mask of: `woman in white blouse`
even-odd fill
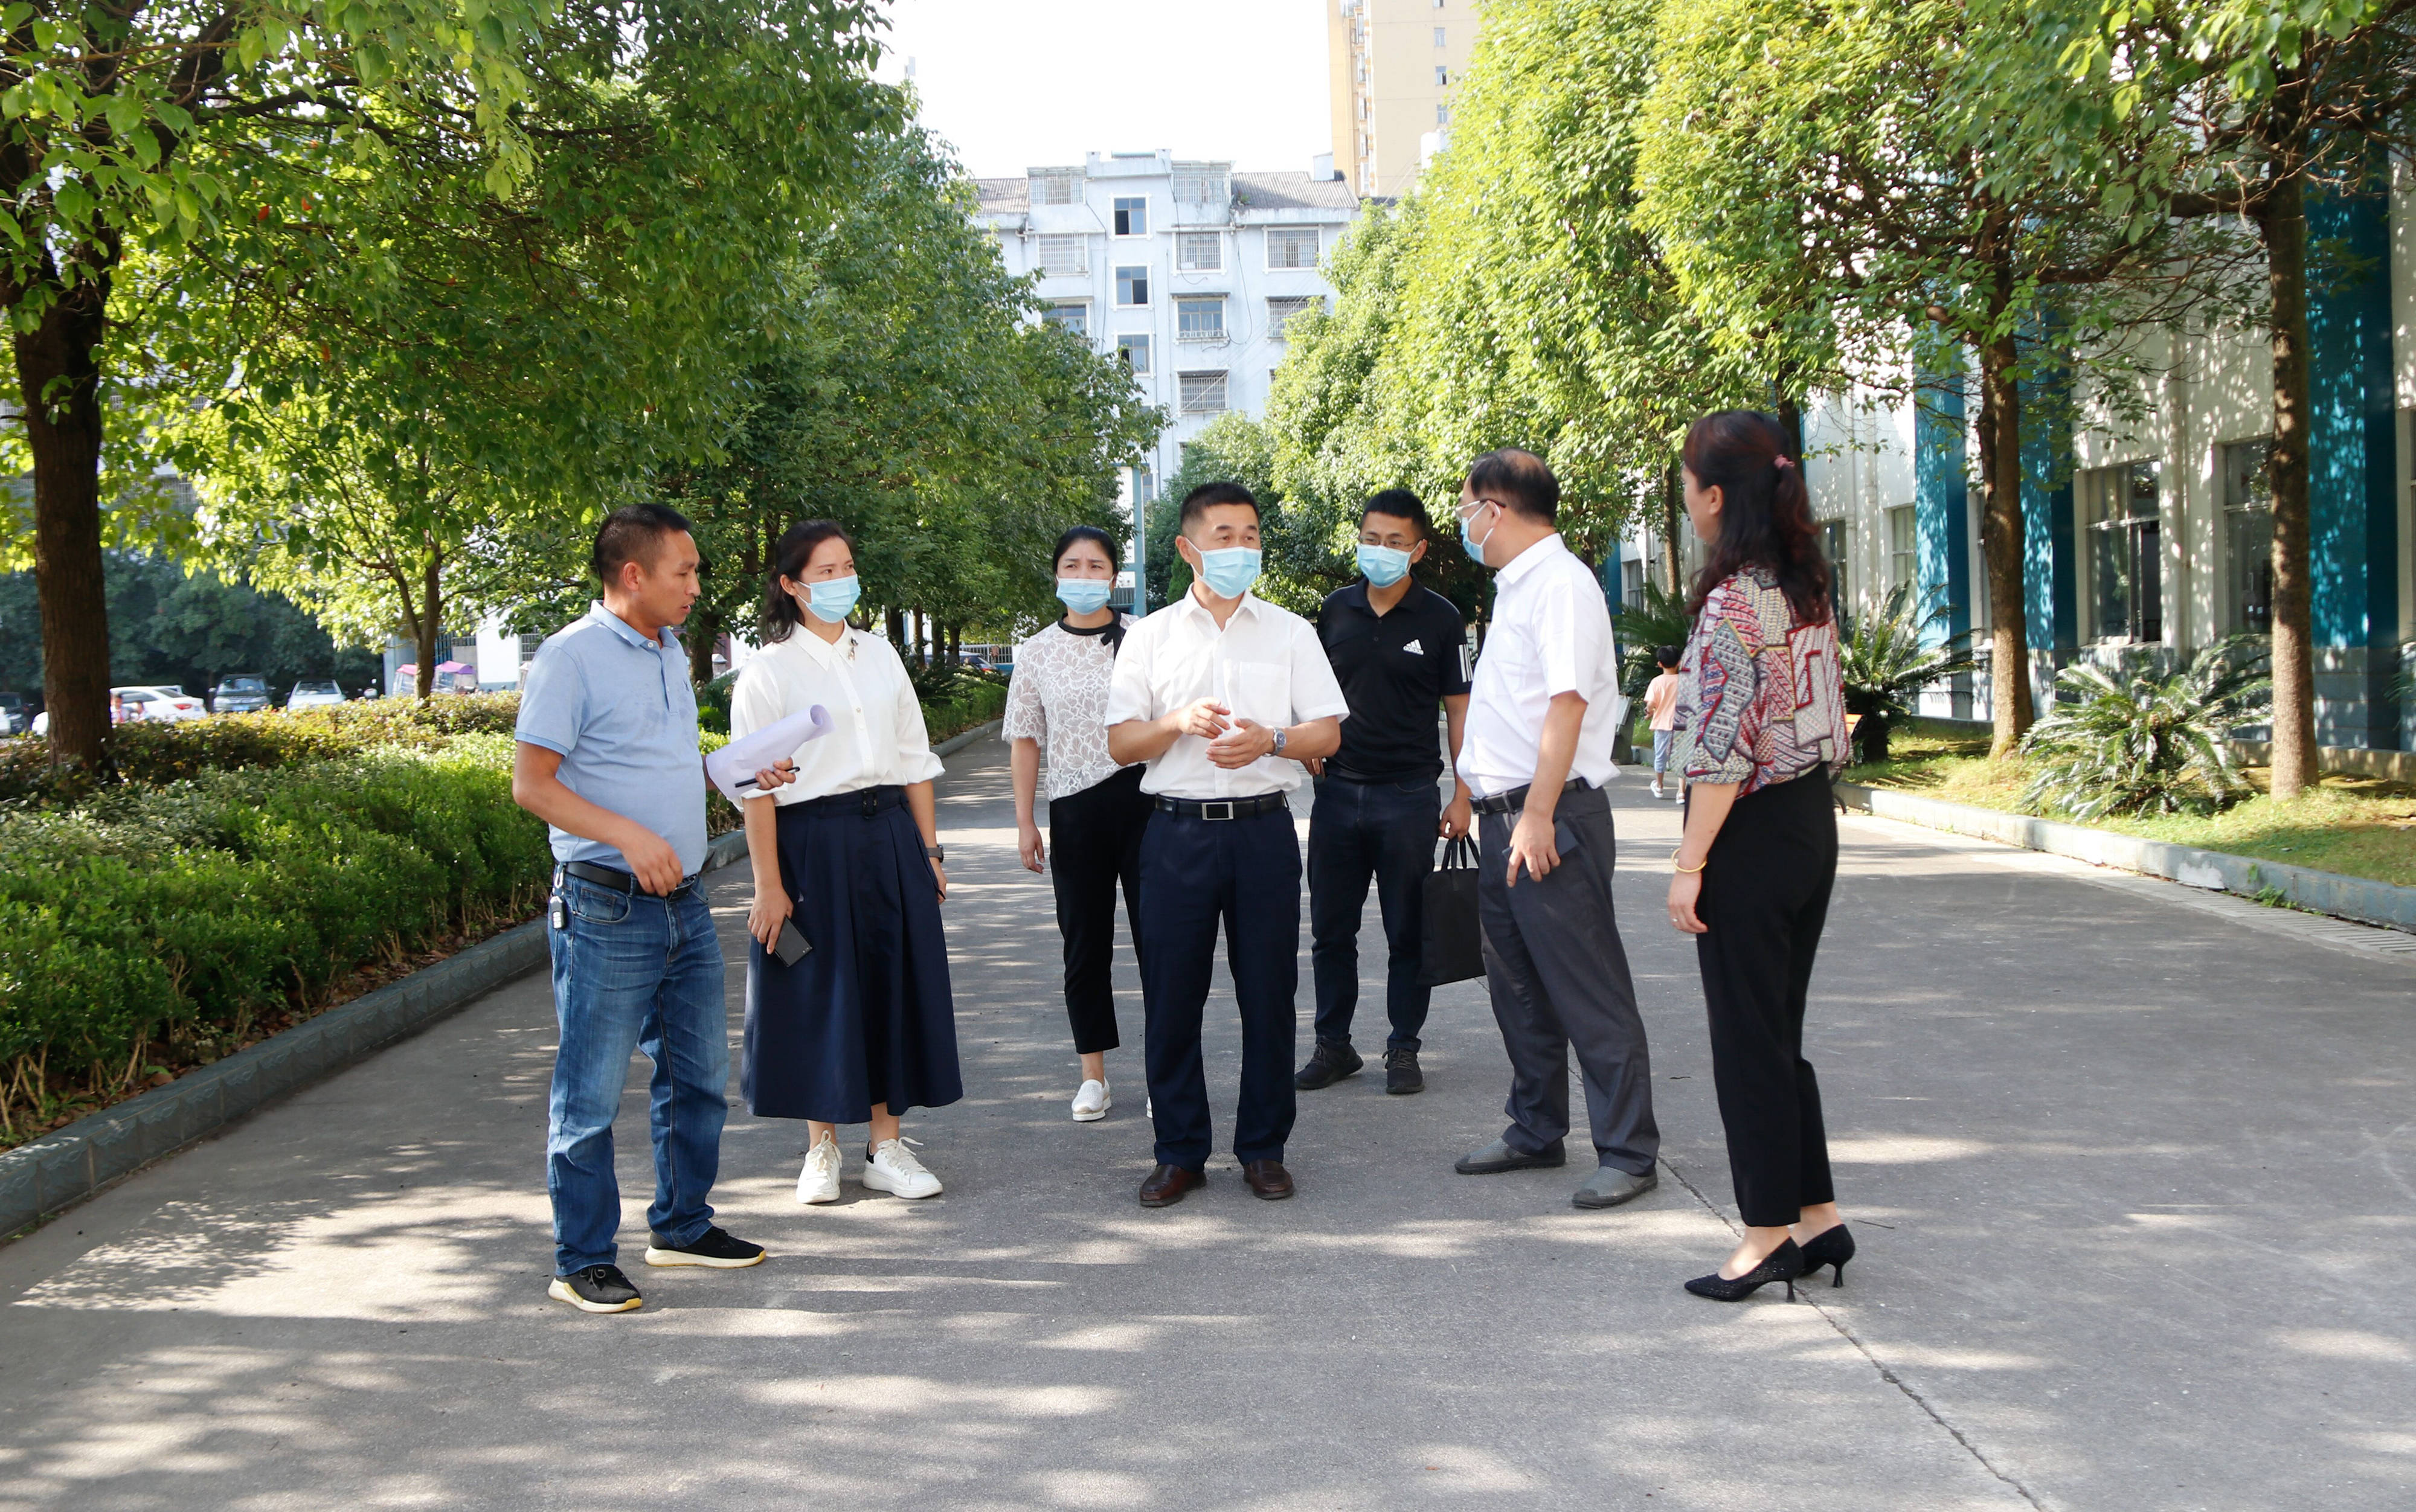
[[[797,1188],[800,1203],[836,1201],[842,1163],[835,1125],[869,1123],[864,1187],[913,1199],[938,1194],[942,1184],[901,1142],[898,1117],[907,1108],[945,1106],[961,1097],[947,957],[940,913],[947,884],[936,834],[932,781],[941,771],[902,660],[885,638],[849,626],[858,590],[850,536],[837,522],[816,519],[791,528],[777,546],[762,628],[765,647],[743,665],[732,693],[733,739],[820,705],[831,728],[793,752],[797,779],[772,795],[748,799],[745,817],[754,879],[742,1090],[756,1115],[807,1119],[810,1145]],[[784,965],[775,951],[792,922],[808,949]]]
[[[1065,1002],[1083,1078],[1071,1108],[1075,1121],[1096,1121],[1112,1106],[1104,1054],[1119,1045],[1111,982],[1116,891],[1121,879],[1129,921],[1138,943],[1139,851],[1153,804],[1140,787],[1142,767],[1118,768],[1107,753],[1105,716],[1110,681],[1127,618],[1106,606],[1120,561],[1114,541],[1101,529],[1078,525],[1060,537],[1052,560],[1065,616],[1017,648],[1004,730],[1011,744],[1011,772],[1023,865],[1037,874],[1049,861],[1064,947]],[[1043,742],[1047,756],[1049,836],[1045,847],[1034,816]]]

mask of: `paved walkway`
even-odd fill
[[[792,1201],[801,1127],[733,1117],[718,1196],[726,1221],[777,1256],[751,1272],[634,1271],[649,1300],[640,1314],[587,1319],[543,1298],[549,1254],[540,1156],[552,1022],[536,978],[134,1179],[0,1253],[0,1507],[964,1508],[1835,1507],[1903,1509],[2404,1508],[2415,1503],[2416,965],[2294,917],[1871,821],[1852,821],[1814,1011],[1844,1200],[1865,1248],[1845,1289],[1721,1308],[1678,1291],[1731,1243],[1730,1209],[1690,951],[1658,921],[1674,812],[1620,783],[1623,909],[1653,1042],[1668,1169],[1658,1193],[1608,1215],[1567,1205],[1580,1171],[1455,1177],[1451,1158],[1498,1130],[1504,1066],[1478,985],[1438,995],[1422,1097],[1387,1099],[1370,1075],[1302,1099],[1292,1203],[1254,1202],[1221,1155],[1206,1191],[1162,1214],[1133,1204],[1150,1152],[1135,1050],[1113,1057],[1120,1105],[1103,1124],[1074,1126],[1047,883],[1016,868],[1000,746],[959,756],[943,789],[968,1099],[909,1124],[950,1190],[924,1205],[861,1196],[812,1211]],[[1212,1088],[1227,1132],[1237,1035],[1212,1007]],[[744,872],[715,891],[728,939],[740,939]],[[627,1190],[646,1188],[642,1138],[622,1145]],[[643,1129],[636,1077],[623,1129]]]

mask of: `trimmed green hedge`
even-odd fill
[[[15,1137],[64,1098],[107,1099],[139,1086],[159,1064],[187,1065],[220,1041],[238,1042],[262,1017],[320,1007],[334,984],[358,967],[531,915],[541,899],[551,867],[542,825],[511,801],[509,737],[461,735],[439,752],[395,749],[281,769],[218,771],[158,786],[117,786],[80,805],[0,815],[0,1134]]]

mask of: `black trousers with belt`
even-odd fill
[[[1281,1159],[1296,1115],[1293,1080],[1302,863],[1292,816],[1280,810],[1246,818],[1210,819],[1154,811],[1141,846],[1140,943],[1146,1021],[1146,1062],[1159,1162],[1197,1171],[1212,1152],[1212,1130],[1201,1048],[1202,1015],[1212,983],[1217,933],[1221,921],[1242,1029],[1242,1064],[1232,1151],[1239,1162]]]
[[[1792,1224],[1801,1208],[1835,1200],[1815,1070],[1801,1053],[1807,991],[1836,871],[1838,845],[1831,784],[1825,767],[1737,800],[1709,852],[1697,914],[1709,929],[1696,939],[1707,1009],[1717,1100],[1726,1132],[1733,1186],[1744,1223],[1760,1228]]]
[[[1116,896],[1119,881],[1137,948],[1140,937],[1140,877],[1141,840],[1154,806],[1140,787],[1144,769],[1136,764],[1081,791],[1049,801],[1049,868],[1064,948],[1064,997],[1078,1055],[1119,1048],[1112,985]]]

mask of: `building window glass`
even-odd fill
[[[1831,591],[1833,614],[1842,622],[1853,602],[1848,579],[1848,522],[1840,517],[1819,521],[1824,554],[1831,569]]]
[[[1179,375],[1179,410],[1184,415],[1203,415],[1223,412],[1227,408],[1227,372],[1219,371],[1185,372]]]
[[[1644,600],[1645,564],[1640,559],[1629,559],[1621,563],[1622,602],[1623,606],[1639,606]]]
[[[1439,88],[1447,86],[1449,82],[1447,67],[1439,65],[1434,67],[1434,85]]]
[[[1177,334],[1179,340],[1189,341],[1221,340],[1225,337],[1224,299],[1220,296],[1179,297],[1176,302],[1178,322]]]
[[[1144,236],[1148,234],[1147,200],[1142,197],[1118,197],[1113,202],[1113,232],[1116,236]]]
[[[1044,277],[1081,276],[1087,272],[1086,238],[1080,235],[1044,235],[1037,238],[1037,266]]]
[[[1272,270],[1293,269],[1314,269],[1318,263],[1320,242],[1318,230],[1313,227],[1278,227],[1269,229],[1266,234],[1267,267]]]
[[[1081,202],[1085,172],[1080,168],[1031,170],[1028,175],[1029,200],[1033,205],[1068,205]]]
[[[1915,589],[1917,571],[1916,521],[1914,505],[1908,504],[1890,508],[1885,512],[1889,549],[1888,580],[1890,589],[1903,588],[1910,591]]]
[[[1145,376],[1151,372],[1151,337],[1146,334],[1125,334],[1117,337],[1118,355],[1131,372],[1138,376]]]
[[[1134,499],[1142,503],[1154,502],[1156,498],[1156,486],[1153,469],[1145,464],[1136,464],[1131,470]]]
[[[1177,267],[1184,271],[1218,271],[1222,269],[1221,247],[1222,236],[1216,232],[1183,232],[1177,236]]]
[[[1146,307],[1150,304],[1149,271],[1146,266],[1123,266],[1116,269],[1116,301],[1119,306],[1130,307]]]
[[[1278,340],[1286,339],[1286,328],[1292,319],[1311,308],[1322,308],[1322,300],[1315,297],[1302,296],[1298,297],[1271,297],[1266,301],[1269,333],[1272,337]]]
[[[2222,446],[2223,487],[2223,547],[2227,570],[2227,622],[2230,633],[2267,634],[2271,631],[2273,526],[2269,471],[2270,442],[2260,440]]]
[[[1449,126],[1449,108],[1447,104],[1438,103],[1436,107],[1436,123],[1439,127]]]
[[[1437,48],[1444,48],[1447,44],[1447,35],[1446,28],[1442,26],[1435,26],[1432,30],[1433,46]]]
[[[1058,301],[1044,310],[1044,317],[1049,322],[1062,327],[1079,336],[1088,336],[1088,301]]]
[[[2084,473],[2089,528],[2089,577],[2092,586],[2093,633],[2097,639],[2152,643],[2161,641],[2161,555],[2158,465],[2153,462],[2137,462]]]

